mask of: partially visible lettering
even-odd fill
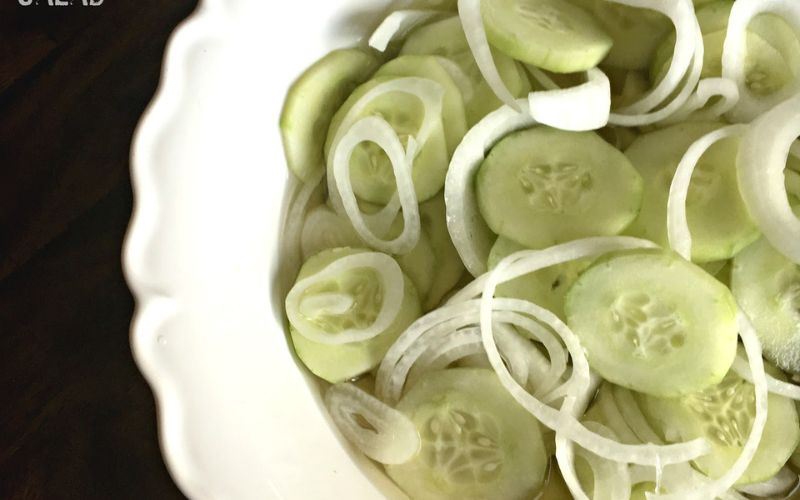
[[[33,5],[38,6],[40,3],[45,6],[55,6],[53,7],[66,6],[79,5],[87,7],[94,7],[103,5],[104,0],[27,0],[18,0],[19,5],[25,7]]]

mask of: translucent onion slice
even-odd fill
[[[324,171],[320,171],[319,177],[315,181],[305,184],[294,176],[290,176],[288,188],[290,203],[287,208],[282,231],[281,248],[280,281],[284,291],[290,287],[301,265],[301,240],[306,212],[314,193],[319,187]]]
[[[629,500],[632,486],[628,465],[623,463],[615,462],[601,458],[579,447],[576,451],[576,455],[582,457],[591,467],[594,478],[594,489],[592,500]],[[618,437],[610,429],[596,422],[586,422],[586,427],[596,433],[617,441]]]
[[[421,226],[416,194],[411,173],[413,158],[411,151],[415,148],[413,138],[409,138],[409,152],[404,151],[396,132],[382,117],[370,116],[362,119],[353,124],[339,141],[332,159],[332,171],[335,185],[345,212],[359,236],[371,247],[388,253],[399,254],[409,253],[419,241]],[[401,234],[391,240],[387,241],[375,235],[369,228],[359,207],[350,178],[350,160],[355,147],[366,141],[374,142],[384,150],[390,159],[397,185],[397,192],[402,210],[404,225]]]
[[[646,443],[663,444],[663,441],[655,432],[647,421],[638,404],[629,390],[618,390],[614,389],[614,399],[620,412],[623,416],[624,420],[637,437],[640,440]]]
[[[385,51],[389,43],[395,40],[405,37],[411,30],[440,16],[442,12],[427,10],[413,10],[411,9],[394,11],[385,18],[371,36],[368,42],[369,46],[381,52]]]
[[[384,384],[383,379],[376,381],[376,394],[383,400],[390,404],[394,405],[400,400],[410,372],[416,362],[437,340],[463,328],[475,323],[474,314],[455,317],[433,326],[429,330],[422,332],[402,355],[395,365],[393,365],[387,377],[386,388],[378,392],[378,383]]]
[[[796,158],[800,158],[800,141],[796,141],[794,142],[793,142],[790,148],[790,154]]]
[[[474,96],[475,90],[475,85],[464,70],[452,60],[446,57],[436,56],[437,61],[445,70],[459,89],[464,102],[469,101]]]
[[[588,496],[584,490],[577,476],[575,468],[575,450],[574,443],[559,432],[556,432],[556,450],[555,455],[561,473],[564,480],[575,500],[589,500]],[[588,388],[578,397],[574,396],[566,396],[561,407],[561,412],[577,418],[585,412],[602,379],[595,374],[591,374]],[[608,437],[604,432],[599,434]],[[597,431],[597,428],[589,430]]]
[[[437,370],[444,369],[452,363],[465,357],[479,354],[483,352],[479,328],[475,327],[470,327],[450,332],[431,344],[429,348],[420,356],[408,374],[405,386],[410,388],[425,374]]]
[[[768,391],[774,394],[791,399],[800,401],[800,386],[777,379],[768,374],[765,375],[767,381]],[[752,383],[753,379],[749,366],[746,360],[737,356],[734,361],[732,368],[740,377]]]
[[[795,263],[800,263],[800,220],[795,216],[789,203],[784,181],[784,171],[790,148],[800,133],[800,93],[782,103],[760,116],[752,123],[743,137],[737,160],[738,177],[740,190],[749,212],[769,242],[781,253]]]
[[[530,116],[527,99],[521,99],[516,102],[526,112],[520,113],[511,108],[504,106],[486,116],[468,131],[454,153],[447,173],[444,191],[446,205],[448,230],[452,240],[465,266],[472,275],[477,276],[487,271],[486,264],[490,249],[495,240],[495,236],[485,223],[478,209],[474,187],[474,179],[478,169],[485,157],[486,152],[501,138],[514,131],[535,125],[536,121]]]
[[[396,367],[403,357],[420,337],[439,325],[446,324],[442,329],[454,331],[469,325],[470,321],[460,319],[478,306],[478,301],[474,300],[454,304],[446,305],[436,309],[418,319],[405,330],[390,347],[380,364],[376,375],[375,392],[377,397],[391,405],[396,404],[400,396],[396,382],[393,382],[393,377]]]
[[[481,0],[458,0],[458,11],[462,26],[469,46],[478,67],[487,84],[502,102],[511,109],[517,112],[523,112],[524,108],[519,104],[503,81],[495,64],[485,30],[481,13]]]
[[[676,39],[675,48],[669,69],[659,84],[637,101],[617,111],[627,115],[641,115],[654,109],[676,90],[687,73],[693,58],[702,64],[703,55],[702,48],[702,37],[698,37],[699,27],[694,12],[694,6],[692,0],[674,0],[667,2],[660,0],[609,0],[609,1],[633,7],[655,10],[667,16],[672,22],[676,31]],[[691,80],[687,83],[691,86],[690,93],[696,84],[696,79],[692,84]]]
[[[760,443],[766,423],[768,412],[768,385],[763,363],[761,346],[755,330],[750,321],[744,313],[740,311],[737,316],[740,337],[744,345],[749,363],[755,395],[755,414],[750,432],[740,455],[728,471],[719,478],[708,483],[702,487],[683,491],[674,491],[666,495],[659,495],[647,494],[648,500],[685,500],[692,499],[703,500],[716,498],[726,493],[745,472],[752,461]]]
[[[563,130],[576,131],[594,130],[604,127],[608,122],[611,104],[610,82],[607,76],[600,70],[595,67],[587,71],[587,81],[580,85],[564,89],[537,91],[531,92],[528,97],[530,112],[534,120],[546,125]]]
[[[691,260],[692,238],[690,232],[686,211],[686,202],[693,172],[702,155],[715,143],[726,138],[742,134],[747,128],[743,125],[731,125],[713,131],[705,135],[693,143],[688,149],[679,163],[671,183],[669,193],[667,205],[667,228],[670,247],[687,260]]]
[[[650,445],[626,445],[596,434],[585,427],[569,412],[555,410],[529,393],[515,381],[504,364],[495,342],[492,325],[493,310],[511,310],[526,314],[547,325],[561,336],[573,360],[573,373],[568,383],[572,388],[564,403],[586,399],[586,392],[590,387],[591,379],[587,360],[577,337],[561,320],[549,311],[529,302],[512,299],[495,299],[494,295],[497,285],[524,274],[557,264],[602,253],[600,249],[607,251],[630,248],[630,241],[639,241],[639,248],[648,248],[654,246],[651,242],[629,238],[619,238],[626,243],[605,250],[615,238],[593,238],[586,240],[580,240],[544,250],[518,252],[505,258],[487,275],[480,304],[480,319],[482,339],[490,362],[503,385],[517,401],[546,426],[598,456],[619,462],[652,465],[678,463],[694,459],[709,451],[708,443],[701,439],[685,443],[662,446]]]
[[[533,339],[539,342],[545,347],[549,361],[549,368],[542,381],[543,385],[551,387],[558,383],[567,370],[567,353],[564,347],[553,333],[537,322],[524,315],[508,311],[497,311],[494,315],[496,322],[505,325],[513,325],[519,327]],[[498,330],[497,341],[504,358],[508,360],[508,353],[514,346],[521,351],[523,347],[522,343],[511,344],[508,338],[508,333]],[[527,377],[521,379],[516,376],[514,378],[523,385],[527,382]],[[513,375],[515,375],[514,366],[509,363]],[[515,334],[516,338],[523,342],[528,342]],[[523,357],[522,362],[529,361]]]
[[[410,176],[411,163],[420,146],[424,145],[437,126],[441,126],[443,95],[444,91],[440,84],[430,79],[414,77],[395,78],[379,84],[367,92],[354,104],[343,119],[333,139],[327,167],[328,173],[327,178],[329,198],[335,211],[341,215],[348,217],[359,235],[373,247],[387,252],[400,254],[409,252],[417,243],[418,235],[414,237],[415,227],[419,225],[418,209],[416,216],[405,208],[410,204],[412,193],[416,204],[416,198],[412,182],[410,191],[406,182],[402,187],[397,174],[399,168]],[[364,215],[350,201],[349,208],[345,207],[343,195],[350,199],[356,199],[350,188],[348,193],[342,193],[338,184],[344,182],[350,186],[348,163],[342,163],[341,154],[338,169],[334,161],[340,148],[342,139],[347,135],[351,141],[362,139],[364,135],[378,136],[384,144],[392,146],[393,154],[386,150],[392,164],[398,184],[398,197],[392,200],[378,214]],[[400,92],[415,96],[423,103],[424,117],[417,135],[410,139],[401,159],[397,145],[400,141],[396,134],[391,138],[385,125],[381,125],[379,130],[356,134],[351,130],[366,107],[376,98],[389,92]],[[403,233],[391,242],[385,242],[374,233],[384,234],[393,221],[401,205],[403,208],[405,225]],[[408,226],[408,220],[417,220],[413,225]],[[337,177],[335,170],[340,172]]]
[[[758,115],[800,91],[800,79],[796,78],[793,83],[769,96],[758,96],[749,91],[746,79],[747,27],[754,18],[763,13],[772,13],[779,16],[792,27],[796,36],[800,37],[800,4],[794,0],[737,0],[733,5],[728,21],[727,32],[723,46],[722,61],[722,76],[736,82],[740,95],[740,101],[733,113],[733,118],[742,121],[750,121]]]
[[[656,244],[648,240],[625,236],[612,236],[608,237],[592,237],[552,246],[545,250],[559,256],[555,264],[544,265],[544,267],[583,258],[579,255],[601,255],[609,252],[621,250],[643,248],[659,248]],[[540,254],[543,250],[524,250],[511,255],[506,258],[514,257],[515,261],[520,260],[508,272],[508,276],[514,276],[510,280],[538,270],[539,260],[531,264],[525,259],[531,256]],[[453,304],[476,298],[482,294],[488,275],[483,273],[456,293],[448,300],[448,304]],[[534,269],[528,272],[528,268]]]
[[[630,111],[630,106],[610,114],[609,123],[613,125],[632,127],[653,124],[668,119],[680,110],[690,98],[698,83],[702,72],[704,50],[700,28],[694,20],[695,40],[695,47],[690,69],[684,85],[674,99],[659,109],[650,112],[636,113]]]
[[[326,392],[325,401],[334,422],[348,440],[367,456],[383,464],[402,464],[411,459],[419,450],[421,443],[415,425],[403,414],[350,383],[332,385]],[[371,428],[365,426],[359,420],[366,421]]]
[[[680,110],[663,122],[667,124],[678,123],[690,117],[694,120],[703,120],[714,121],[735,107],[739,99],[739,91],[736,83],[731,80],[723,78],[706,78],[699,81],[697,88]],[[707,109],[703,109],[714,96],[721,98]]]
[[[708,477],[698,472],[688,463],[682,463],[665,466],[662,471],[659,491],[663,490],[668,491],[677,491],[690,490],[694,488],[702,487],[711,481]],[[634,465],[630,468],[631,484],[636,484],[644,482],[657,482],[658,478],[654,468]],[[747,498],[733,490],[731,490],[720,495],[718,498],[722,500],[747,500]]]
[[[375,252],[363,252],[340,258],[313,275],[298,281],[289,292],[285,300],[287,318],[300,334],[312,341],[325,344],[343,344],[367,340],[376,336],[388,328],[394,321],[400,310],[404,292],[404,280],[402,272],[396,261],[387,255]],[[373,324],[365,329],[347,329],[334,334],[323,329],[301,312],[308,308],[303,306],[302,302],[314,296],[305,297],[307,290],[313,286],[335,278],[342,273],[359,268],[370,268],[380,277],[383,296],[380,310]]]
[[[784,495],[792,489],[798,481],[798,475],[790,470],[788,467],[783,467],[776,475],[764,482],[737,487],[738,491],[751,495],[762,497],[772,497]]]
[[[400,400],[404,387],[408,386],[414,367],[425,358],[427,354],[433,352],[434,356],[438,356],[437,349],[449,349],[451,344],[461,344],[462,340],[453,340],[460,336],[462,331],[472,330],[478,321],[478,308],[476,302],[472,309],[434,324],[430,324],[430,328],[418,335],[397,360],[384,377],[379,370],[378,386],[380,398],[392,404]],[[528,318],[514,313],[501,311],[496,314],[498,322],[512,324],[520,327],[534,339],[544,344],[551,358],[550,369],[542,382],[550,386],[557,384],[566,369],[567,358],[564,349],[552,333]],[[499,324],[497,339],[501,354],[515,379],[521,384],[526,384],[528,377],[529,359],[522,343],[526,341],[515,331],[504,324]],[[483,352],[481,344],[479,352]]]

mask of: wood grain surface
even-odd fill
[[[168,475],[158,448],[154,403],[151,392],[133,363],[128,340],[133,301],[121,274],[120,253],[132,205],[128,158],[133,129],[157,86],[165,41],[175,26],[195,8],[196,0],[106,0],[98,7],[70,6],[21,6],[19,0],[0,0],[0,499],[168,499],[183,498]]]

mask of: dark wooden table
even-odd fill
[[[128,340],[133,301],[121,275],[120,251],[132,204],[128,158],[133,129],[157,85],[163,52],[168,35],[194,8],[197,0],[104,0],[100,6],[86,7],[78,0],[72,6],[20,5],[28,0],[0,0],[0,499],[181,499],[162,462],[157,442],[154,401],[151,392],[132,361]]]

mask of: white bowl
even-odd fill
[[[204,0],[197,12],[176,31],[168,47],[160,89],[138,128],[132,154],[135,208],[125,248],[125,271],[138,304],[130,337],[136,361],[156,394],[162,450],[172,475],[185,494],[194,499],[366,499],[403,496],[376,467],[353,452],[334,430],[321,404],[319,388],[293,358],[284,331],[282,295],[277,285],[279,270],[278,248],[287,174],[277,124],[283,98],[291,81],[309,64],[333,48],[351,44],[364,34],[362,13],[383,11],[386,1],[348,0],[274,3],[263,0]]]

